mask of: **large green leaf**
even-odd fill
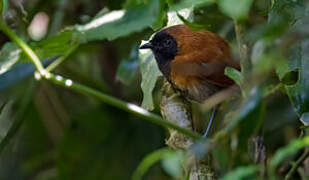
[[[162,21],[164,19],[159,16],[162,15],[161,10],[163,7],[162,1],[158,0],[154,0],[142,1],[133,0],[126,4],[126,10],[121,10],[113,11],[109,13],[103,15],[96,18],[90,22],[84,25],[80,25],[76,27],[77,31],[80,32],[79,37],[83,41],[88,41],[108,39],[113,39],[131,34],[131,33],[140,31],[147,27],[151,26],[155,23],[158,23],[157,20],[159,17]]]
[[[303,38],[292,45],[288,52],[287,60],[279,64],[276,68],[277,73],[280,79],[285,85],[285,89],[295,109],[301,120],[305,125],[309,125],[309,63],[309,38]],[[290,1],[292,0],[284,1],[278,0],[274,6],[273,10],[270,12],[269,23],[277,23],[283,21],[289,25],[292,31],[297,31],[298,28],[304,25],[309,23],[308,16],[309,18],[309,12],[305,5],[302,1]],[[294,82],[293,79],[295,79],[297,83],[285,83],[288,82]],[[299,77],[294,78],[295,75]]]

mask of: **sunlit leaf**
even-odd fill
[[[182,9],[177,12],[169,12],[168,15],[168,20],[167,27],[174,26],[174,25],[183,24],[183,22],[180,17],[180,16],[185,19],[188,20],[192,20],[192,16],[193,8],[186,8]]]
[[[2,48],[0,52],[0,75],[6,72],[12,68],[18,61],[20,57],[21,51],[21,49],[17,47],[17,45],[13,43],[6,43]]]
[[[152,92],[155,86],[158,77],[162,75],[158,68],[157,64],[153,55],[151,51],[149,50],[140,50],[139,60],[140,64],[140,69],[142,76],[142,81],[141,86],[143,93],[143,98],[142,107],[149,110],[153,110],[154,108],[152,94]]]
[[[154,24],[159,16],[161,11],[161,5],[160,0],[150,0],[145,3],[141,1],[138,6],[130,6],[125,10],[121,10],[113,11],[97,18],[86,24],[77,26],[76,29],[80,32],[79,37],[81,40],[86,42],[88,41],[108,39],[113,39],[127,35],[131,34],[131,33],[140,31],[147,27],[148,27]]]
[[[238,20],[246,17],[251,7],[252,1],[253,0],[219,0],[218,3],[221,10],[221,11],[235,20]]]
[[[12,114],[12,110],[14,102],[15,101],[11,100],[6,103],[2,105],[1,104],[0,111],[0,139],[2,140],[6,135],[10,128],[12,124],[12,117],[11,119]]]
[[[225,72],[224,74],[228,76],[231,79],[238,85],[240,86],[241,85],[243,81],[243,77],[240,71],[237,70],[231,67],[227,67],[225,68]]]

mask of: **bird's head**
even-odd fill
[[[175,38],[167,32],[163,31],[158,31],[160,32],[156,33],[152,40],[151,40],[147,43],[141,46],[140,49],[151,49],[156,57],[166,61],[170,61],[174,59],[174,58],[177,54],[178,49],[177,46],[177,42]]]

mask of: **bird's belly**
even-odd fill
[[[171,73],[171,78],[170,80],[174,87],[176,89],[180,91],[182,95],[190,99],[198,102],[202,102],[204,101],[210,96],[217,92],[219,89],[218,87],[205,81],[201,80],[197,77],[193,76],[185,76],[177,74]]]

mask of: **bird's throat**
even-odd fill
[[[165,77],[169,79],[171,70],[171,66],[170,64],[172,60],[173,59],[170,59],[160,55],[161,54],[155,54],[155,58],[157,62],[159,69]]]

